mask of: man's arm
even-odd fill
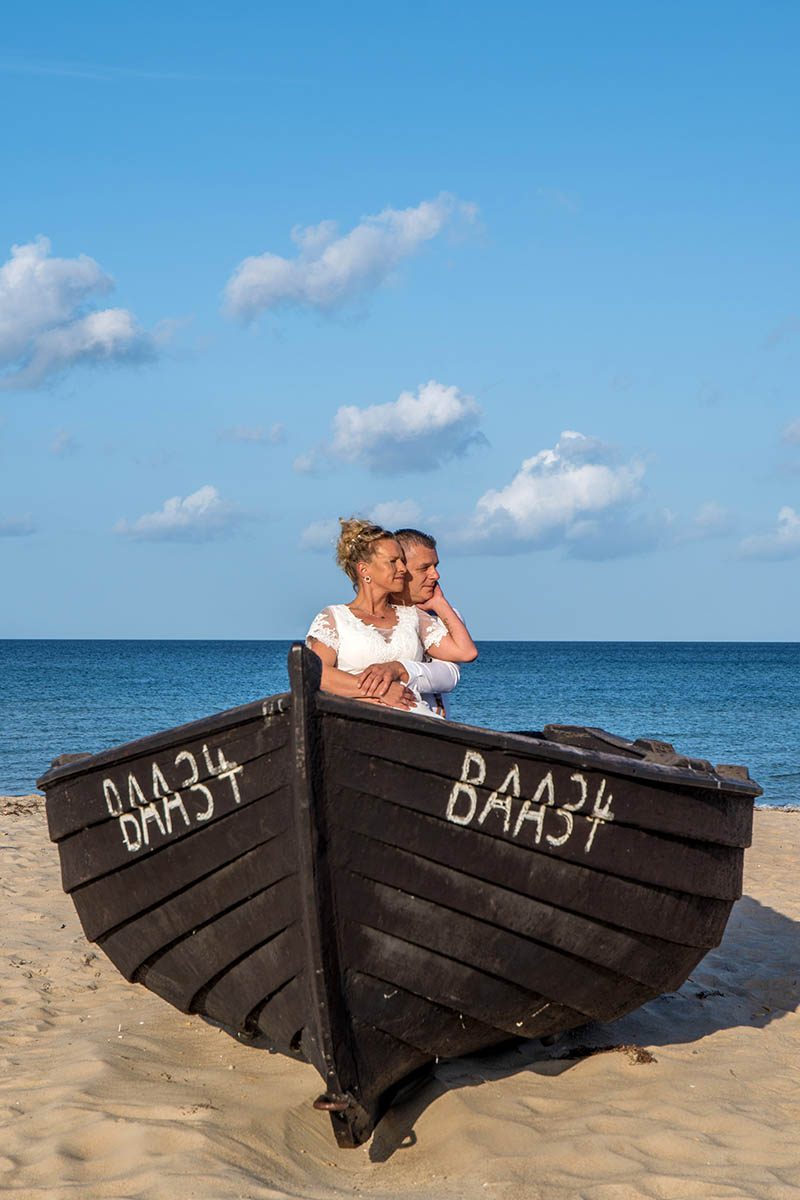
[[[372,701],[407,710],[413,708],[418,698],[400,681],[388,682],[379,695],[366,693],[359,683],[359,677],[343,671],[336,666],[337,653],[333,649],[315,638],[309,637],[307,641],[308,646],[320,659],[322,663],[321,689],[348,698]]]
[[[417,687],[421,693],[449,693],[456,687],[460,679],[460,668],[454,663],[442,660],[438,661],[423,662],[400,660],[400,664],[404,669],[408,677],[408,686]]]
[[[419,662],[414,660],[393,660],[388,662],[373,664],[362,672],[357,678],[362,694],[370,696],[381,696],[391,682],[399,681],[424,693],[448,693],[456,687],[460,679],[460,671],[457,665],[448,661]]]
[[[437,583],[433,596],[420,609],[423,620],[434,614],[447,630],[447,635],[437,641],[429,642],[423,634],[423,643],[429,657],[438,661],[463,662],[473,662],[478,656],[478,650],[465,624],[459,614],[449,603],[441,590],[441,586]]]

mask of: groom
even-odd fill
[[[378,699],[383,697],[394,682],[418,688],[424,702],[434,711],[443,716],[447,715],[444,697],[454,689],[460,678],[459,668],[456,664],[439,660],[423,662],[404,660],[395,660],[390,662],[373,664],[360,673],[359,681],[363,694],[367,697]],[[437,547],[434,537],[415,529],[399,529],[393,535],[404,552],[407,571],[402,593],[397,595],[397,602],[406,605],[414,604],[436,615],[440,596]]]

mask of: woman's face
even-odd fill
[[[375,543],[373,557],[367,562],[359,564],[360,575],[368,575],[373,584],[390,592],[396,592],[401,590],[407,571],[402,550],[398,542],[393,539],[385,538]]]

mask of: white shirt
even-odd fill
[[[401,664],[409,675],[408,686],[419,690],[423,701],[435,712],[447,718],[449,714],[447,696],[460,682],[460,669],[457,664],[443,660],[433,660],[426,658],[424,662],[402,660]],[[462,616],[458,610],[454,610],[460,620]]]
[[[454,663],[442,660],[434,660],[423,662],[412,660],[398,660],[408,675],[408,686],[420,693],[423,701],[434,711],[444,710],[443,716],[447,717],[447,694],[456,687],[460,679],[460,668]]]

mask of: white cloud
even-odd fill
[[[791,506],[783,506],[779,511],[775,529],[767,533],[752,535],[741,542],[739,548],[740,557],[775,561],[793,558],[800,556],[800,514]]]
[[[276,423],[268,428],[247,426],[234,426],[221,431],[219,437],[223,440],[248,444],[277,445],[283,443],[286,439],[286,430],[284,424]]]
[[[177,496],[167,499],[160,510],[143,515],[131,522],[122,519],[115,527],[115,532],[135,540],[203,542],[218,538],[233,531],[243,518],[243,514],[221,498],[216,488],[210,485],[206,485],[184,498]]]
[[[370,512],[370,516],[373,521],[385,529],[392,530],[413,526],[420,519],[422,512],[420,505],[414,500],[408,499],[401,501],[388,501],[377,504]]]
[[[245,258],[237,267],[226,285],[224,306],[233,316],[249,321],[261,312],[285,306],[296,306],[329,311],[380,285],[400,263],[437,235],[456,215],[471,222],[476,215],[476,208],[444,193],[436,198],[403,210],[388,208],[375,215],[367,216],[349,233],[339,236],[336,222],[324,221],[315,226],[293,228],[291,237],[298,247],[298,255],[292,260],[270,253]]]
[[[113,282],[89,256],[81,255],[73,259],[59,259],[50,256],[50,242],[41,236],[35,242],[12,247],[11,258],[0,267],[0,373],[0,389],[35,387],[47,378],[77,363],[116,363],[145,360],[155,354],[155,341],[139,327],[134,316],[126,309],[110,308],[87,312],[86,305],[113,289]]]
[[[609,549],[618,554],[626,528],[619,512],[639,499],[644,468],[640,462],[619,463],[613,450],[597,440],[573,431],[564,431],[554,448],[544,450],[525,460],[511,482],[501,489],[488,491],[479,499],[474,513],[463,533],[462,540],[467,545],[500,553],[565,543],[572,555],[585,556],[593,544],[597,553],[608,532],[613,532]],[[643,530],[630,528],[634,543],[641,548]],[[610,513],[615,515],[613,531],[607,521]]]
[[[321,467],[327,459],[362,466],[377,474],[394,474],[433,470],[449,458],[463,455],[472,444],[486,442],[477,428],[482,413],[475,400],[453,386],[449,387],[432,380],[418,388],[417,394],[405,391],[395,401],[366,407],[344,406],[339,408],[334,418],[331,441],[295,461],[295,470],[309,473]]]
[[[36,528],[30,517],[10,517],[8,518],[0,518],[0,537],[26,537],[36,532]]]
[[[503,555],[560,547],[567,557],[598,561],[677,547],[685,543],[733,534],[736,523],[733,514],[713,500],[703,504],[691,518],[684,518],[650,500],[644,486],[645,464],[635,457],[624,461],[616,450],[600,441],[574,431],[564,431],[554,448],[542,450],[526,460],[505,488],[489,490],[478,501],[472,514],[458,526],[451,525],[448,544],[455,550]]]

